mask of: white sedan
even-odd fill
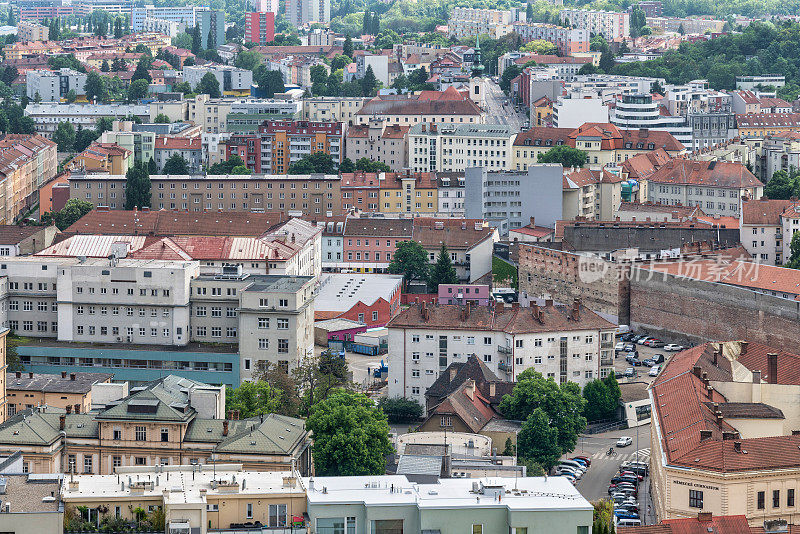
[[[617,448],[618,447],[624,447],[629,446],[633,443],[632,437],[626,436],[622,436],[624,437],[620,437],[616,443]]]
[[[672,352],[682,351],[685,348],[680,345],[676,344],[668,344],[663,347],[663,350],[667,351]]]

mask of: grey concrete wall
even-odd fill
[[[723,228],[719,229],[703,228],[662,228],[655,222],[652,227],[623,227],[615,228],[610,224],[603,227],[595,226],[593,222],[591,227],[578,224],[564,227],[564,238],[576,251],[610,251],[625,248],[638,248],[642,251],[656,251],[664,249],[678,248],[682,245],[693,242],[708,241],[719,244],[724,248],[739,245],[739,228]],[[537,214],[537,224],[540,219]]]

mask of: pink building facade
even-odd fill
[[[438,300],[439,304],[454,305],[463,305],[468,303],[481,306],[488,306],[490,302],[490,289],[488,285],[474,284],[440,284],[438,288]]]

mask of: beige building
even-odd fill
[[[92,406],[92,389],[95,384],[110,383],[114,374],[102,373],[70,373],[63,371],[59,374],[46,374],[20,371],[6,374],[6,384],[8,401],[7,406],[7,416],[11,417],[19,411],[45,405],[65,409],[70,405],[75,413],[84,413],[90,411]]]
[[[258,471],[283,471],[295,468],[302,473],[310,473],[310,441],[302,420],[273,414],[240,420],[237,413],[225,414],[225,387],[204,384],[172,375],[168,375],[136,390],[125,398],[110,403],[96,412],[77,414],[73,411],[44,406],[19,412],[0,426],[0,454],[22,451],[24,470],[31,473],[59,473],[110,474],[119,467],[198,465],[210,463],[212,457],[218,462],[242,463],[246,469]]]
[[[382,117],[388,125],[412,126],[419,123],[454,124],[481,124],[485,122],[486,114],[475,102],[451,86],[445,92],[433,91],[426,91],[421,94],[409,95],[393,95],[377,96],[366,102],[356,116],[356,124],[369,124],[369,120],[374,117]]]
[[[753,527],[769,520],[790,518],[797,513],[797,492],[800,487],[800,440],[795,423],[800,415],[800,382],[792,371],[800,364],[800,356],[777,348],[741,340],[716,343],[706,343],[675,355],[650,388],[652,411],[651,440],[651,489],[656,513],[661,520],[696,516],[699,510],[717,515],[744,514]]]
[[[368,124],[354,125],[350,126],[347,132],[345,156],[354,163],[363,158],[384,163],[388,165],[392,171],[398,172],[408,167],[408,137],[409,127],[396,125],[384,126],[384,121],[379,118],[371,118]]]
[[[17,27],[17,38],[19,42],[38,41],[44,42],[49,40],[49,28],[34,21],[20,21]]]
[[[356,116],[357,114],[369,99],[361,97],[317,97],[313,98],[305,98],[302,102],[302,120],[325,122],[342,122],[343,124],[352,125],[357,123]]]
[[[462,172],[471,167],[482,167],[491,172],[511,170],[513,155],[512,146],[517,135],[509,125],[481,124],[468,125],[432,124],[423,123],[412,126],[408,135],[408,165],[413,172]]]
[[[341,213],[341,202],[340,177],[336,175],[292,175],[255,174],[245,175],[151,175],[151,208],[155,210],[175,210],[195,212],[269,212],[280,211],[294,216],[315,215],[318,207],[322,215],[333,215]],[[71,174],[70,179],[70,198],[77,198],[114,210],[123,210],[125,205],[125,175],[91,174]]]
[[[57,174],[56,144],[38,135],[16,134],[6,134],[0,141],[0,209],[0,224],[11,224],[30,206],[37,200],[38,189]]]
[[[114,474],[77,476],[64,479],[61,495],[66,507],[86,507],[93,512],[92,521],[102,521],[98,509],[104,510],[106,516],[134,520],[133,509],[140,508],[146,511],[161,507],[165,513],[167,532],[193,532],[202,534],[219,529],[233,528],[234,524],[256,523],[272,529],[289,529],[296,521],[303,525],[306,508],[305,488],[297,473],[292,471],[268,472],[244,471],[242,464],[228,464],[215,465],[134,467],[118,467]]]
[[[1,459],[4,467],[0,472],[3,481],[2,512],[0,516],[3,532],[11,534],[40,533],[55,533],[62,532],[64,528],[64,515],[60,500],[61,484],[60,475],[37,475],[21,474],[20,457],[13,455]]]

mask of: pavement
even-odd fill
[[[524,121],[528,120],[525,114],[516,111],[511,104],[505,106],[506,96],[497,84],[490,79],[486,78],[483,85],[485,104],[487,115],[486,124],[501,124],[511,126],[513,130],[518,132],[523,130]]]

